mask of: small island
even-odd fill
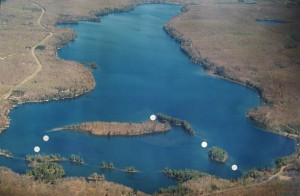
[[[100,168],[103,169],[115,169],[115,168],[112,162],[108,163],[108,164],[104,161],[102,161]]]
[[[88,178],[87,176],[87,180],[96,182],[103,181],[105,180],[105,176],[103,175],[104,174],[100,175],[96,173],[91,174]]]
[[[131,136],[149,134],[168,131],[172,127],[167,123],[161,123],[154,121],[146,121],[142,123],[109,122],[104,122],[97,121],[93,122],[87,122],[79,124],[71,125],[60,128],[58,128],[51,131],[67,130],[71,130],[78,131],[87,132],[93,135],[102,136],[112,136],[116,135],[127,136]]]
[[[92,69],[94,69],[98,68],[98,64],[94,61],[94,62],[84,64],[86,65],[86,66]]]
[[[126,167],[123,171],[127,173],[135,173],[139,172],[135,167],[131,166],[132,167]]]
[[[0,149],[0,156],[3,156],[7,158],[13,158],[13,157],[12,153],[6,150],[4,150]]]
[[[27,165],[30,167],[36,167],[36,165],[47,162],[56,162],[65,161],[66,159],[60,155],[56,154],[45,155],[43,154],[38,154],[34,155],[26,155],[25,158],[25,162],[26,160],[29,164]]]
[[[69,159],[69,160],[71,163],[80,164],[84,164],[84,160],[78,155],[76,155],[72,154]]]
[[[208,157],[213,160],[218,162],[222,162],[223,163],[227,161],[228,157],[228,153],[224,150],[218,147],[213,146],[209,151],[208,153]]]
[[[180,170],[173,170],[168,168],[164,168],[166,169],[162,170],[162,173],[167,176],[180,182],[185,182],[193,179],[197,179],[206,176],[208,176],[208,174],[200,172],[200,171],[190,169]]]

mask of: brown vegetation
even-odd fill
[[[289,164],[282,167],[277,170],[273,168],[268,168],[256,170],[251,170],[246,173],[243,177],[238,179],[232,180],[221,179],[195,170],[173,170],[167,169],[163,170],[164,173],[182,183],[177,186],[166,189],[162,189],[164,190],[157,193],[165,193],[162,195],[181,195],[184,193],[187,195],[257,195],[263,195],[269,191],[274,195],[281,195],[284,193],[299,193],[299,189],[296,188],[300,185],[299,169],[299,165],[295,164],[289,165]]]
[[[276,196],[283,195],[298,195],[300,191],[297,187],[300,185],[300,181],[277,181],[266,184],[255,186],[245,187],[247,186],[241,186],[241,188],[235,188],[235,184],[228,181],[212,179],[208,177],[197,181],[191,181],[185,184],[184,187],[191,187],[192,192],[187,195],[195,196],[198,195],[226,195],[230,196],[234,195],[238,195],[242,196],[247,195],[254,195],[258,196],[267,195],[272,195]],[[225,185],[232,188],[224,188]]]
[[[171,128],[169,124],[165,124],[157,122],[150,121],[146,121],[142,123],[133,123],[107,122],[103,122],[97,121],[95,122],[89,122],[73,125],[66,126],[62,128],[55,129],[52,131],[65,130],[70,130],[87,132],[94,135],[110,136],[119,135],[127,136],[140,135],[149,134],[168,131]]]
[[[134,191],[130,188],[114,183],[103,180],[95,182],[88,182],[83,178],[71,178],[59,179],[53,184],[38,182],[33,180],[30,176],[22,175],[17,174],[5,168],[0,168],[0,195],[25,195],[62,195],[60,196],[67,195],[133,195]],[[145,194],[137,191],[137,195],[145,195]]]
[[[49,37],[55,27],[50,28],[43,23],[47,13],[43,14],[43,8],[36,4],[26,1],[15,0],[17,1],[7,1],[2,4],[0,22],[0,40],[1,38],[0,52],[0,130],[5,129],[8,125],[8,114],[11,108],[18,103],[42,101],[63,98],[69,98],[77,96],[92,89],[95,84],[91,72],[85,67],[79,63],[63,61],[56,56],[56,48],[74,38],[74,34],[69,30],[59,30],[53,31],[53,36]],[[39,45],[44,45],[43,50],[35,50]],[[15,95],[11,93],[16,90],[24,93]]]
[[[203,63],[204,67],[212,73],[219,75],[223,77],[249,86],[254,88],[260,92],[266,104],[250,111],[249,114],[251,119],[260,125],[284,134],[299,134],[300,122],[300,77],[299,59],[300,53],[300,43],[298,38],[300,34],[300,16],[299,7],[286,4],[282,2],[278,1],[274,3],[270,1],[254,1],[256,4],[249,4],[237,3],[237,1],[230,1],[231,3],[218,4],[202,0],[200,4],[186,5],[184,8],[184,13],[172,19],[164,28],[167,32],[181,42],[181,47],[190,57],[194,62]],[[287,21],[288,23],[274,25],[260,24],[256,23],[256,19],[262,19]]]

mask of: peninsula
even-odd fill
[[[6,150],[4,150],[0,149],[0,156],[3,156],[7,158],[13,158],[13,157],[12,153]]]
[[[193,136],[195,135],[195,131],[194,130],[191,126],[186,120],[182,120],[177,118],[171,117],[161,113],[160,112],[157,116],[157,119],[160,121],[164,123],[167,123],[171,125],[177,126],[181,126],[185,132],[186,131],[189,134]]]
[[[104,122],[97,121],[93,122],[87,122],[79,124],[65,126],[61,128],[54,129],[51,131],[68,130],[87,132],[93,135],[104,136],[115,136],[113,135],[130,136],[141,135],[154,133],[165,132],[169,130],[171,128],[169,124],[165,123],[154,122],[150,121],[146,121],[142,123],[136,123],[108,122]]]

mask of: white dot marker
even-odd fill
[[[238,169],[238,166],[234,164],[234,165],[231,166],[231,168],[234,172],[235,171]]]
[[[208,144],[207,143],[206,141],[203,141],[201,144],[202,147],[205,148],[206,148]]]
[[[34,150],[37,154],[40,150],[40,147],[39,146],[35,146],[34,149]]]
[[[48,135],[44,135],[43,138],[43,139],[46,143],[49,139],[49,136]]]
[[[150,118],[151,121],[155,121],[156,119],[156,115],[151,115]]]

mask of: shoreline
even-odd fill
[[[221,78],[230,82],[244,86],[250,89],[255,91],[258,95],[262,103],[256,107],[251,109],[247,113],[247,118],[255,125],[263,129],[264,131],[277,134],[291,139],[295,139],[300,138],[300,135],[286,133],[282,131],[277,130],[257,120],[255,114],[251,114],[252,111],[264,105],[271,103],[263,95],[261,88],[253,84],[249,81],[244,82],[237,78],[230,77],[225,74],[218,74],[215,69],[222,67],[214,63],[207,61],[206,58],[201,58],[198,52],[194,50],[191,40],[184,38],[177,29],[170,25],[170,21],[175,17],[179,17],[184,13],[190,10],[185,6],[189,5],[176,2],[161,0],[156,1],[154,0],[144,0],[140,1],[137,1],[130,5],[119,8],[103,9],[105,10],[98,12],[92,14],[100,19],[96,21],[94,17],[87,17],[87,16],[83,19],[78,18],[75,20],[71,19],[63,22],[56,21],[54,28],[58,25],[78,24],[80,21],[101,22],[101,16],[104,16],[115,13],[127,12],[136,9],[134,8],[140,5],[153,4],[165,4],[182,5],[180,14],[173,17],[163,26],[163,30],[173,39],[180,44],[180,49],[183,53],[187,55],[190,60],[194,63],[201,66],[204,70],[206,74]],[[78,96],[70,97],[66,97],[48,100],[42,100],[30,101],[29,103],[47,102],[53,100],[57,101],[67,99],[73,99],[81,96],[92,91],[95,87],[96,83],[95,84],[90,91],[84,92]],[[72,30],[71,37],[67,41],[59,43],[59,44],[56,48],[55,53],[64,46],[68,45],[77,38],[77,33]],[[66,61],[64,60],[57,56],[61,60]],[[168,28],[168,25],[172,29]],[[1,129],[0,132],[1,135]]]
[[[12,155],[8,153],[2,152],[0,152],[0,156],[2,156],[8,158],[14,158],[13,155]]]
[[[171,18],[163,27],[164,31],[173,39],[180,44],[180,48],[183,53],[187,55],[190,60],[194,63],[201,66],[204,70],[206,74],[216,76],[223,79],[237,84],[242,85],[253,90],[257,92],[262,102],[263,103],[254,108],[253,108],[247,112],[247,116],[251,121],[254,124],[264,129],[265,131],[277,134],[286,137],[293,139],[300,138],[299,134],[296,138],[296,134],[285,134],[284,132],[276,130],[276,128],[273,128],[268,125],[258,121],[255,114],[250,114],[253,110],[262,106],[271,103],[263,95],[261,88],[253,84],[249,81],[244,82],[237,78],[230,77],[225,74],[218,74],[215,69],[222,67],[214,63],[207,61],[206,58],[201,58],[197,51],[195,51],[192,45],[192,41],[183,37],[179,31],[170,24]],[[142,0],[140,1],[136,0],[133,4],[129,5],[119,8],[108,8],[98,12],[95,12],[91,15],[80,18],[71,18],[73,17],[67,14],[67,20],[60,22],[62,15],[57,19],[51,27],[57,28],[57,25],[77,24],[81,21],[101,22],[101,17],[109,14],[116,13],[127,12],[133,10],[137,6],[147,4],[167,4],[182,5],[181,11],[179,15],[172,17],[180,17],[184,13],[189,11],[189,10],[184,3],[161,0],[156,1],[154,0]],[[95,80],[93,86],[89,90],[73,96],[61,95],[57,94],[62,97],[49,99],[26,100],[16,104],[10,105],[8,112],[4,115],[9,121],[5,123],[4,127],[0,128],[0,134],[8,128],[10,123],[9,112],[20,104],[33,103],[37,103],[53,101],[57,101],[67,99],[73,99],[81,96],[92,91],[96,85]],[[57,56],[57,51],[63,47],[69,44],[76,39],[77,35],[73,30],[67,34],[67,40],[60,40],[59,44],[54,46],[54,50],[56,57],[63,61],[67,61]],[[92,71],[89,71],[93,79]],[[78,63],[85,67],[85,65],[81,63],[77,62]],[[99,20],[95,21],[96,16]]]
[[[256,119],[255,115],[251,114],[252,111],[266,104],[271,103],[263,95],[261,88],[251,83],[250,81],[244,82],[237,78],[230,77],[225,74],[218,74],[215,69],[223,67],[208,61],[204,57],[204,59],[199,56],[198,52],[193,49],[192,45],[192,41],[184,38],[173,26],[169,24],[170,20],[163,28],[166,33],[177,42],[180,44],[180,50],[185,54],[186,54],[191,61],[192,62],[202,67],[207,75],[211,75],[236,84],[241,85],[254,91],[257,93],[262,103],[258,105],[258,106],[247,111],[247,118],[255,125],[263,129],[264,131],[280,135],[292,139],[296,139],[300,138],[300,135],[295,134],[291,134],[276,130],[276,128],[273,128],[257,120]],[[185,12],[181,12],[181,14],[183,13]],[[193,54],[197,53],[197,55]]]
[[[268,103],[263,96],[261,90],[258,89],[260,88],[250,83],[245,83],[237,79],[232,78],[228,78],[225,76],[220,75],[216,74],[213,70],[210,70],[208,65],[203,64],[203,58],[202,61],[195,61],[195,63],[203,67],[203,68],[207,74],[211,74],[214,76],[216,76],[226,80],[228,80],[235,83],[240,84],[248,88],[255,90],[259,95],[263,103]],[[93,87],[88,91],[82,93],[73,97],[67,97],[57,98],[59,99],[54,98],[49,100],[43,100],[29,101],[21,102],[15,105],[12,105],[9,109],[7,113],[8,120],[9,118],[9,114],[12,109],[18,105],[21,104],[41,103],[51,101],[58,101],[66,99],[74,99],[92,91],[97,83],[95,83]],[[285,137],[289,137],[290,139],[289,135],[284,135],[284,132],[281,133],[275,130],[270,128],[262,123],[257,122],[249,116],[248,118],[253,122],[253,124],[257,125],[263,128],[264,128],[265,131],[281,135]],[[182,42],[178,41],[176,37],[173,38],[180,44],[181,51],[182,50],[194,63],[193,58],[195,57],[189,55],[188,51],[184,51],[181,46]],[[134,5],[133,4],[133,8],[139,5],[146,4],[148,3],[142,3]],[[61,43],[61,48],[64,44],[65,46],[73,40],[69,40],[69,42],[65,44]],[[293,135],[291,139],[295,139],[299,138],[299,134],[297,137]],[[7,129],[5,128],[2,130],[0,130],[0,134],[1,133]],[[10,120],[9,120],[6,126],[9,127]],[[193,49],[192,45],[189,45],[190,49],[193,50]],[[294,153],[291,156],[297,153],[297,148]],[[181,12],[178,16],[180,16],[180,15],[185,12]],[[172,37],[169,33],[169,32],[165,31],[171,36]],[[218,67],[218,64],[214,66]],[[259,107],[263,104],[261,104],[257,107]],[[71,24],[69,23],[64,23],[67,24]],[[82,20],[78,20],[78,22],[80,21]],[[180,40],[179,36],[178,39]],[[57,50],[56,48],[55,53]],[[126,10],[129,11],[131,10]],[[113,13],[115,12],[110,12]],[[86,20],[89,21],[91,20]],[[60,59],[63,60],[65,59]]]
[[[201,59],[199,56],[195,58],[196,57],[192,55],[194,51],[195,52],[191,44],[192,42],[184,38],[185,37],[178,36],[171,31],[165,29],[165,26],[169,24],[172,19],[170,19],[164,26],[164,31],[172,38],[177,42],[180,44],[180,50],[194,63],[202,67],[204,70],[206,74],[223,79],[236,84],[241,85],[254,91],[258,94],[262,103],[257,106],[258,107],[262,106],[264,104],[268,104],[269,102],[263,95],[262,90],[261,88],[251,83],[250,81],[244,82],[236,78],[229,77],[225,75],[218,74],[207,64],[211,62],[205,62],[205,58]],[[270,133],[279,135],[292,139],[296,141],[296,146],[295,151],[290,155],[287,157],[293,157],[297,152],[299,148],[297,144],[299,144],[297,140],[300,136],[292,135],[285,134],[284,132],[280,132],[268,126],[261,123],[257,122],[254,121],[249,114],[249,112],[256,108],[253,108],[247,112],[247,117],[253,124],[262,128],[263,129],[262,131],[270,132]],[[185,5],[179,4],[183,6],[182,7],[180,14],[174,17],[178,17],[188,10],[185,10]],[[147,3],[139,3],[135,5],[134,4],[133,10],[136,6],[140,5],[147,4]],[[220,66],[214,64],[215,68]],[[187,41],[190,45],[185,45],[186,43]],[[186,46],[189,48],[184,48],[184,46]],[[170,27],[172,27],[178,32],[173,26]],[[170,2],[170,4],[175,4],[171,2]],[[267,167],[270,168],[275,168],[273,167]],[[152,4],[152,2],[150,2],[149,4]],[[165,3],[160,3],[163,4]],[[69,23],[64,23],[67,24]]]
[[[172,4],[183,5],[179,2],[175,2],[163,0],[138,0],[133,3],[129,5],[124,5],[123,7],[115,8],[105,8],[102,10],[93,13],[89,16],[75,17],[71,15],[64,15],[68,18],[63,18],[62,14],[51,24],[41,24],[42,26],[54,35],[57,31],[50,30],[53,28],[57,30],[57,25],[77,24],[81,21],[101,22],[101,16],[110,15],[108,14],[126,12],[133,10],[137,6],[145,4]],[[10,120],[9,114],[12,110],[17,107],[21,104],[34,103],[40,103],[52,101],[58,101],[68,99],[74,99],[90,92],[93,91],[96,85],[91,69],[89,72],[91,76],[91,78],[94,82],[91,88],[86,91],[81,92],[73,96],[70,96],[62,94],[55,94],[61,97],[55,98],[45,99],[42,97],[32,100],[21,99],[21,101],[18,99],[16,103],[12,103],[13,99],[8,99],[8,105],[4,113],[2,121],[3,126],[0,126],[0,134],[5,131],[9,127],[11,119]],[[53,45],[53,50],[55,57],[62,61],[66,61],[72,62],[61,58],[57,55],[57,50],[61,49],[64,46],[66,46],[76,39],[77,33],[72,30],[66,34],[65,40],[60,40],[57,44]],[[37,5],[46,10],[44,7],[37,3],[32,4]],[[83,63],[75,62],[80,64],[81,66],[86,67]],[[47,46],[50,44],[48,43],[45,45]],[[63,22],[59,21],[63,19]]]

